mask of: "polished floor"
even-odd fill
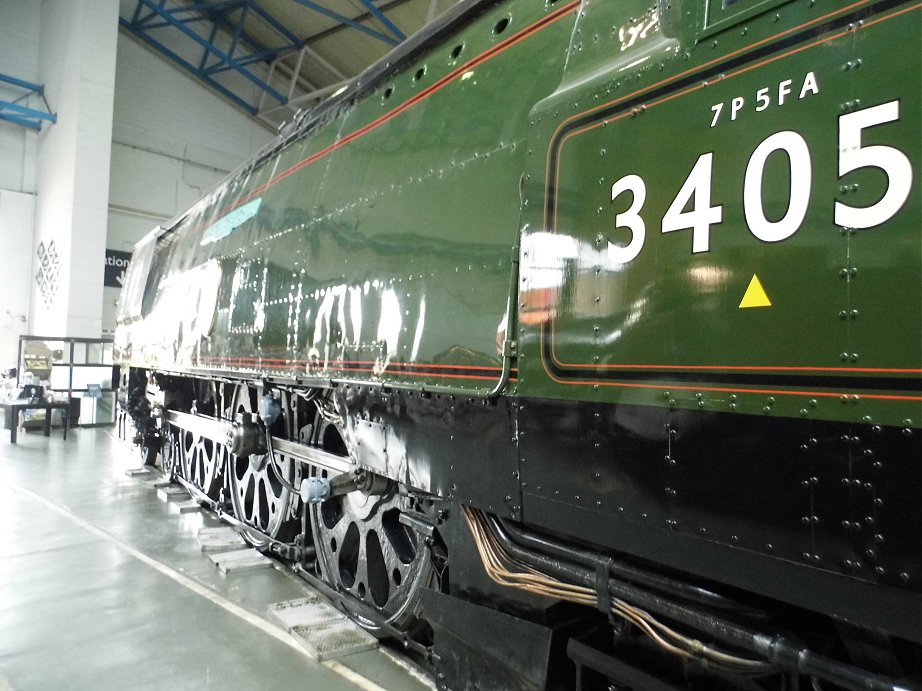
[[[395,689],[411,691],[432,687],[426,679],[394,654],[385,650],[368,651],[321,663],[310,658],[286,633],[266,618],[267,604],[305,596],[306,585],[283,570],[273,569],[224,575],[201,553],[196,537],[199,528],[221,524],[203,511],[184,515],[172,513],[156,491],[125,475],[127,469],[138,465],[138,456],[112,436],[110,428],[72,430],[65,442],[57,430],[48,439],[39,432],[20,433],[17,445],[10,445],[8,429],[0,432],[0,691],[167,689]]]

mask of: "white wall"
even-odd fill
[[[31,288],[34,283],[31,258],[33,242],[38,132],[9,122],[0,121],[0,369],[15,367],[19,336],[27,331]],[[0,0],[0,73],[32,83],[39,83],[41,3],[32,1],[22,2],[7,2]],[[0,99],[17,100],[24,94],[22,90],[0,84]],[[33,97],[20,103],[35,108],[44,107],[39,98]]]
[[[111,0],[0,0],[0,73],[46,86],[46,95],[59,123],[44,123],[41,133],[0,120],[0,291],[0,367],[14,366],[18,336],[29,332],[95,336],[114,331],[118,288],[102,288],[104,248],[128,251],[150,228],[179,214],[269,140],[273,133],[151,50],[116,29]],[[62,303],[53,311],[45,310],[35,288],[37,243],[57,238],[61,259]],[[0,98],[17,97],[22,93],[0,89]],[[26,105],[42,109],[41,99],[33,98]],[[101,142],[99,133],[106,131],[111,117],[111,133]],[[113,52],[115,68],[113,95],[111,65]]]
[[[102,329],[103,274],[109,183],[109,174],[118,18],[118,0],[43,0],[41,7],[41,44],[39,75],[57,115],[57,123],[43,129],[39,137],[35,242],[38,249],[53,243],[60,257],[58,288],[53,294],[42,296],[36,285],[31,303],[30,326],[37,335],[98,337]]]
[[[0,0],[0,73],[32,83],[38,83],[40,42],[41,3],[33,0],[12,2]],[[38,133],[33,130],[0,120],[0,190],[35,193],[35,164]],[[0,83],[0,100],[16,100],[25,94],[23,90]],[[33,108],[44,109],[41,99],[34,96],[20,103]]]
[[[135,243],[152,228],[174,217],[211,189],[271,138],[273,133],[148,48],[124,33],[119,33],[118,44],[109,204],[107,249],[130,251]],[[115,306],[119,291],[115,288],[105,288],[102,332],[111,333],[115,326]]]
[[[3,260],[0,272],[0,369],[8,369],[16,366],[18,347],[18,337],[26,332],[30,307],[30,294],[34,281],[31,262],[22,260],[31,256],[33,243],[34,195],[0,189],[0,256]]]

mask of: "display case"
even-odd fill
[[[110,425],[115,423],[116,393],[118,382],[117,368],[113,364],[113,343],[111,338],[44,337],[25,335],[19,338],[19,367],[18,374],[20,386],[24,385],[26,372],[49,383],[50,391],[58,397],[66,397],[70,402],[70,424],[84,426]]]

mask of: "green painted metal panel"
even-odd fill
[[[813,3],[729,3],[715,20],[686,2],[684,15],[673,18],[592,3],[581,12],[582,35],[574,37],[573,58],[559,91],[535,107],[531,137],[522,257],[520,395],[629,402],[710,410],[920,425],[922,410],[919,381],[922,370],[922,254],[918,174],[920,163],[920,63],[917,50],[895,65],[893,46],[920,46],[918,7],[880,9],[860,24],[847,15],[858,6],[814,7]],[[866,211],[844,216],[868,227],[836,221],[836,204]],[[851,160],[858,169],[841,177],[838,168]],[[607,33],[591,31],[598,26],[616,27]]]
[[[508,3],[486,12],[382,83],[366,98],[344,106],[304,136],[231,179],[190,211],[174,230],[175,244],[164,250],[165,268],[148,288],[160,292],[143,323],[123,327],[122,341],[133,340],[133,363],[195,371],[232,371],[313,381],[348,380],[487,393],[500,382],[518,244],[520,192],[528,114],[533,104],[557,87],[577,3]],[[199,278],[210,263],[218,287],[213,328],[191,315],[202,311]]]

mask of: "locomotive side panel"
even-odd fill
[[[519,442],[523,521],[576,534],[606,546],[838,616],[859,618],[918,641],[922,554],[914,537],[922,527],[922,513],[911,498],[921,490],[919,431],[922,420],[922,303],[919,172],[922,160],[919,59],[897,62],[893,47],[920,45],[919,7],[905,4],[830,6],[796,3],[685,3],[684,15],[662,3],[663,15],[597,3],[583,9],[561,89],[535,109],[528,172],[522,258],[519,396],[544,399],[523,404]],[[597,26],[615,26],[606,42],[593,33]]]
[[[256,166],[236,176],[194,208],[164,237],[155,276],[149,283],[153,331],[178,344],[135,362],[196,372],[245,371],[302,380],[339,378],[460,389],[483,394],[494,388],[501,377],[517,251],[520,188],[529,109],[558,83],[575,3],[559,7],[554,3],[500,8],[484,13],[433,51],[426,52],[356,103],[345,103],[325,121]],[[199,270],[220,287],[214,329],[181,329],[185,313],[210,311],[188,287],[197,282]],[[503,118],[495,118],[483,103],[506,103]],[[535,71],[523,80],[523,63]]]
[[[629,63],[565,85],[533,113],[539,123],[531,147],[542,152],[528,160],[527,231],[523,237],[521,315],[525,326],[522,394],[633,402],[760,414],[767,405],[773,414],[857,421],[866,416],[888,425],[919,417],[922,323],[918,311],[899,308],[921,300],[918,173],[920,164],[919,62],[896,63],[891,46],[919,44],[918,8],[901,5],[871,13],[867,2],[825,13],[804,3],[783,3],[783,27],[769,13],[738,22],[691,48],[652,30],[624,50]],[[628,42],[637,23],[607,7],[591,6],[581,21],[589,23],[595,11],[613,14],[594,21],[627,26]],[[855,406],[840,406],[842,393],[861,397]]]

